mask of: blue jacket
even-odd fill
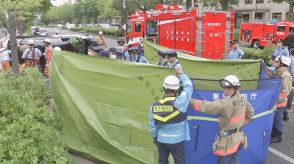
[[[243,50],[242,50],[238,48],[237,49],[233,49],[230,51],[229,52],[229,56],[228,54],[227,59],[241,59],[242,58],[244,54]]]
[[[291,63],[289,67],[289,72],[290,72],[292,77],[292,81],[294,81],[294,56],[291,55],[290,57],[291,61]]]
[[[153,117],[152,107],[150,108],[149,119],[149,131],[152,138],[157,138],[157,142],[158,141],[162,143],[173,144],[181,142],[185,140],[190,140],[190,136],[188,123],[187,120],[177,123],[170,124],[166,124],[155,126],[155,121]],[[180,112],[185,113],[186,113],[189,102],[191,98],[193,92],[193,88],[192,83],[188,76],[186,74],[182,74],[179,78],[183,86],[183,90],[179,96],[177,96],[174,105]]]
[[[273,53],[272,56],[278,57],[279,56],[284,56],[289,57],[289,52],[287,48],[283,47],[278,48],[278,46]]]

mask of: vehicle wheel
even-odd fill
[[[252,47],[256,49],[260,48],[260,42],[258,40],[254,40],[252,44]]]

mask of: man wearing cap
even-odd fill
[[[140,63],[148,63],[147,59],[145,57],[138,54],[139,48],[136,46],[132,46],[134,47],[130,47],[128,50],[129,56],[126,60],[128,61]]]
[[[126,49],[125,40],[121,38],[118,40],[117,41],[118,46],[116,47],[117,51],[120,50],[118,51],[123,53],[121,54],[124,56],[120,56],[125,59],[124,53],[127,51],[125,51]]]
[[[51,60],[53,53],[52,55],[53,51],[53,46],[52,48],[50,39],[45,39],[44,41],[45,47],[45,51],[46,63],[44,72],[44,76],[47,77],[49,76],[49,66],[51,62]]]
[[[4,48],[0,48],[0,61],[2,65],[3,71],[6,72],[10,70],[11,66],[10,67],[11,57],[11,50],[5,50]]]
[[[175,69],[178,68],[182,68],[182,67],[179,61],[178,62],[177,53],[175,50],[171,49],[165,51],[169,64],[170,62],[171,68]]]
[[[271,78],[281,78],[282,80],[281,88],[278,101],[276,105],[276,109],[274,119],[272,132],[270,142],[273,143],[282,142],[283,126],[283,113],[286,109],[288,99],[288,95],[290,94],[292,86],[292,78],[288,68],[290,66],[291,62],[290,58],[285,56],[278,56],[275,60],[274,67],[275,65],[276,69],[273,73],[267,68],[262,60],[260,60],[261,64],[261,65],[265,70],[267,75]]]
[[[105,40],[103,36],[103,32],[101,31],[99,31],[99,34],[97,38],[96,39],[97,44],[100,46],[104,49],[107,47],[106,44]]]
[[[39,49],[34,47],[34,42],[33,40],[29,40],[28,43],[29,47],[25,49],[25,50],[22,56],[22,59],[26,60],[25,61],[20,67],[20,72],[21,72],[27,67],[33,67],[37,65],[40,57],[43,55]]]
[[[213,144],[213,152],[217,157],[217,164],[239,164],[239,152],[241,147],[247,148],[247,138],[242,131],[242,129],[248,122],[252,120],[253,115],[254,111],[251,105],[244,96],[241,95],[239,91],[240,85],[239,79],[234,75],[229,75],[222,79],[218,83],[223,87],[224,99],[217,99],[211,102],[207,101],[194,99],[190,101],[191,108],[199,112],[214,115],[219,115],[219,121],[220,125],[219,127],[220,131],[215,140]]]
[[[284,56],[289,57],[289,52],[287,48],[283,46],[283,44],[282,40],[279,39],[277,42],[277,43],[276,47],[277,46],[272,55],[272,56],[276,57],[280,56]]]
[[[184,140],[190,140],[190,135],[188,123],[186,118],[187,116],[187,108],[189,104],[193,92],[193,88],[192,83],[188,76],[185,74],[181,68],[176,68],[175,72],[177,76],[173,75],[170,75],[165,78],[163,82],[163,87],[164,93],[163,98],[153,104],[150,109],[149,116],[149,132],[152,138],[158,149],[159,158],[158,160],[158,164],[168,164],[168,158],[170,154],[173,156],[174,162],[176,164],[185,164],[185,155]],[[180,84],[182,84],[183,89],[181,89]]]
[[[104,50],[103,47],[99,46],[93,46],[89,49],[91,50],[89,55],[91,56],[102,57],[109,57],[109,52]]]
[[[170,69],[171,66],[169,62],[167,61],[166,56],[166,52],[162,50],[158,50],[158,65],[161,66],[169,67]]]
[[[242,58],[244,54],[243,50],[239,48],[237,42],[233,41],[231,42],[232,44],[232,48],[229,52],[229,55],[225,58],[228,59],[240,59]]]

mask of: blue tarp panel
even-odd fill
[[[281,79],[266,79],[262,80],[259,80],[259,84],[257,90],[251,90],[241,91],[241,94],[245,95],[255,110],[254,114],[256,118],[242,129],[248,138],[248,150],[241,150],[240,159],[241,164],[255,164],[266,163],[269,141],[271,133],[274,113],[273,108],[278,99],[279,90],[281,83]],[[205,164],[216,163],[216,156],[212,152],[212,145],[219,130],[219,126],[215,119],[217,116],[208,115],[191,110],[188,110],[190,131],[191,140],[185,143],[186,149],[186,158],[187,164]],[[198,99],[211,101],[214,99],[223,97],[223,91],[213,91],[197,90],[197,81],[195,90],[192,97]]]

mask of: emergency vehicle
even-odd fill
[[[225,57],[229,50],[230,46],[230,42],[233,38],[234,19],[234,15],[233,11],[229,12],[222,11],[204,12],[200,12],[196,9],[187,10],[183,10],[182,6],[178,5],[166,5],[158,4],[155,11],[145,11],[147,12],[140,11],[129,17],[129,21],[126,29],[127,31],[126,40],[131,41],[140,42],[143,37],[165,47],[178,50],[182,52],[204,58],[213,59],[220,59]]]
[[[274,24],[254,23],[241,23],[240,28],[240,41],[245,43],[249,43],[252,47],[257,48],[262,48],[266,46],[272,45],[272,44],[277,42],[278,39],[284,40],[285,38],[288,33],[293,33],[294,31],[294,22],[286,21],[282,21],[284,22],[278,22]]]

